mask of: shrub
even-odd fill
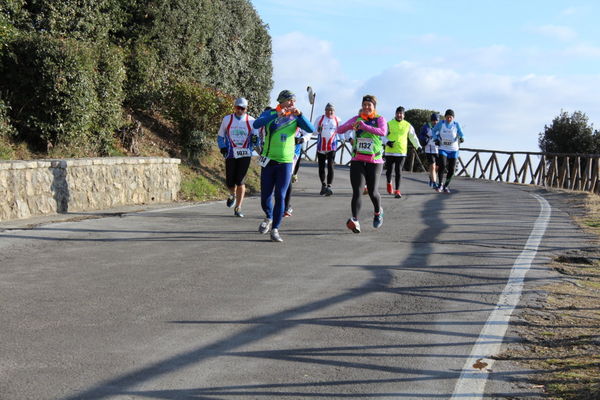
[[[113,147],[112,142],[114,132],[123,124],[122,109],[122,105],[125,97],[124,86],[126,71],[124,65],[124,56],[123,52],[120,48],[106,44],[97,44],[95,49],[97,55],[96,78],[95,84],[98,103],[98,108],[94,118],[94,125],[92,129],[96,136],[98,148],[101,154],[105,155]]]
[[[58,37],[67,37],[87,41],[101,41],[105,40],[121,27],[125,19],[123,7],[126,2],[122,0],[32,0],[27,1],[17,0],[12,0],[12,3],[21,3],[20,19],[15,24],[23,31],[46,32]]]
[[[131,107],[137,109],[153,109],[158,108],[163,104],[168,84],[168,76],[167,72],[161,65],[157,50],[141,42],[137,42],[129,52],[126,63],[128,72],[125,85],[126,99],[126,103]]]
[[[0,99],[0,138],[9,139],[16,135],[16,131],[11,122],[9,115],[9,108],[4,101]]]
[[[190,158],[194,159],[204,154],[214,145],[220,124],[224,115],[232,112],[233,98],[221,92],[194,82],[184,81],[176,84],[170,94],[168,102],[169,106],[166,110],[168,116],[178,125],[182,138],[182,143]]]
[[[122,51],[103,44],[93,44],[72,39],[61,39],[42,34],[28,34],[19,36],[9,44],[8,53],[4,55],[2,62],[4,72],[0,78],[0,86],[12,108],[11,116],[19,131],[20,137],[35,145],[49,147],[74,141],[83,146],[105,145],[116,128],[120,125],[121,105],[123,97],[122,85],[125,76]]]

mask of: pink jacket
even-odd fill
[[[360,121],[358,129],[366,131],[377,136],[386,136],[387,132],[387,122],[383,116],[379,116],[377,119],[377,128],[366,124],[362,121]],[[354,130],[353,125],[359,117],[358,115],[349,119],[348,121],[341,125],[336,129],[336,133],[342,133],[350,130]],[[357,161],[375,163],[385,163],[382,159],[378,160],[374,160],[373,157],[365,154],[356,153],[354,157],[350,161]]]

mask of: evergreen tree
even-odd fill
[[[540,132],[538,141],[541,151],[549,153],[567,153],[590,154],[600,154],[600,133],[593,130],[593,125],[588,125],[588,118],[584,112],[576,111],[569,115],[566,111],[562,111],[552,122],[550,126],[545,125],[544,132]]]

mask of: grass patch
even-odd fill
[[[187,200],[200,201],[216,197],[219,191],[208,179],[200,175],[190,176],[186,179],[182,181],[181,188],[182,197]]]
[[[227,193],[224,189],[223,185],[210,179],[202,174],[200,170],[191,167],[186,165],[180,165],[181,179],[182,177],[179,199],[183,201],[188,201],[199,202],[213,200],[223,198]]]
[[[559,283],[540,288],[548,294],[541,308],[523,311],[522,317],[526,322],[519,331],[526,345],[524,349],[508,351],[505,355],[510,358],[523,360],[530,368],[540,371],[532,378],[536,384],[542,385],[549,398],[567,400],[600,400],[600,248],[596,246],[580,250],[571,251],[554,259],[551,266],[566,278]],[[600,235],[600,196],[589,194],[566,194],[572,207],[581,207],[586,211],[575,219],[582,228],[596,235]]]

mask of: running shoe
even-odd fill
[[[434,190],[439,193],[442,193],[443,191],[442,187],[441,186],[437,186]]]
[[[379,214],[374,215],[373,223],[373,227],[376,229],[382,226],[383,222],[383,217],[384,213],[382,209],[381,208]]]
[[[292,215],[293,209],[290,207],[288,207],[285,211],[283,215],[284,219],[286,217],[291,217]]]
[[[272,221],[271,219],[265,218],[261,223],[259,226],[258,230],[261,234],[265,234],[268,233],[271,227]]]
[[[240,207],[235,207],[234,212],[234,216],[242,218],[244,217],[244,215],[241,211]]]
[[[396,199],[400,199],[402,196],[400,190],[396,190],[394,193],[395,196],[394,196]]]
[[[292,181],[292,183],[296,183],[298,180],[298,176],[296,175],[292,175],[291,183]]]
[[[448,189],[450,188],[444,187],[443,190],[444,193],[446,193],[450,194],[452,192]]]
[[[231,195],[230,194],[226,201],[226,205],[229,209],[230,208],[234,205],[235,201],[235,196]]]
[[[363,195],[367,195],[368,193],[368,189],[366,185],[363,190]]]
[[[327,189],[326,185],[322,185],[322,187],[320,191],[320,195],[322,196],[326,194],[327,193]]]
[[[387,193],[389,194],[393,194],[393,187],[391,182],[389,183],[387,183]]]
[[[347,228],[351,230],[354,233],[360,233],[360,224],[358,220],[354,218],[349,218],[346,224]]]
[[[279,234],[278,228],[277,230],[276,228],[271,231],[271,241],[278,242],[283,242],[283,240]]]
[[[334,193],[333,192],[330,186],[329,185],[326,189],[325,196],[330,196]]]

